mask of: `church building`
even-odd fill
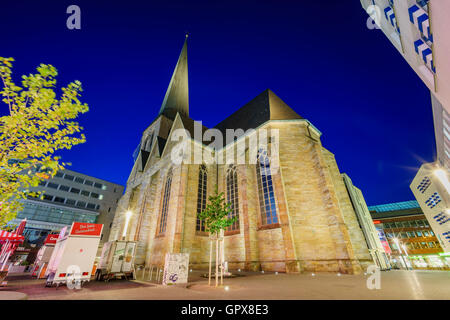
[[[215,126],[213,132],[226,135],[228,130],[241,130],[243,134],[216,147],[212,153],[217,157],[237,154],[245,159],[245,163],[228,161],[194,163],[185,159],[173,162],[174,149],[178,145],[173,136],[181,128],[189,133],[190,156],[197,150],[207,150],[211,142],[204,139],[208,129],[189,117],[189,99],[187,49],[186,39],[165,95],[159,114],[144,132],[134,156],[134,164],[127,182],[126,190],[119,202],[109,240],[124,239],[138,241],[135,264],[164,267],[165,253],[189,253],[190,268],[207,270],[210,254],[210,239],[198,215],[205,207],[216,186],[231,205],[231,215],[237,217],[236,222],[225,231],[224,255],[230,271],[237,270],[292,272],[318,272],[323,271],[353,274],[361,273],[374,262],[343,178],[333,154],[322,145],[322,133],[310,122],[299,115],[270,90],[264,91]],[[248,141],[254,136],[266,131],[277,133],[276,139],[268,138],[265,144],[259,144],[254,148],[239,148],[239,142]],[[200,129],[200,139],[197,133],[195,129]]]

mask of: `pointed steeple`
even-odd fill
[[[177,112],[188,117],[189,117],[189,105],[188,82],[187,48],[187,41],[188,35],[187,35],[177,63],[164,98],[159,114],[163,114],[169,118],[174,119]]]

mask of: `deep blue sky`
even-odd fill
[[[142,132],[157,115],[187,31],[191,33],[189,45],[190,116],[196,120],[202,120],[206,126],[213,126],[264,90],[270,88],[298,113],[312,122],[323,133],[322,144],[335,154],[340,170],[349,174],[355,185],[361,188],[369,205],[414,199],[408,186],[421,162],[435,159],[435,147],[429,91],[380,30],[366,29],[367,16],[358,1],[323,0],[319,1],[163,1],[45,1],[3,0],[0,9],[0,56],[15,57],[14,75],[33,72],[39,63],[53,64],[59,71],[59,86],[75,79],[82,81],[84,89],[83,101],[89,103],[90,111],[79,119],[85,130],[88,142],[63,153],[63,161],[72,162],[71,169],[124,185],[132,167],[132,154],[138,143]],[[66,8],[71,4],[80,5],[82,14],[82,30],[66,29]]]

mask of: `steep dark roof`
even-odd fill
[[[270,120],[281,120],[302,119],[304,118],[300,116],[285,103],[274,93],[269,89],[267,89],[260,94],[217,125],[214,127],[225,133],[225,129],[236,129],[240,128],[244,130],[254,129],[266,122]]]
[[[202,125],[202,130],[201,137],[195,137],[194,131],[195,127],[194,126],[196,121],[184,115],[180,114],[179,114],[184,127],[189,133],[192,139],[194,139],[200,142],[202,142],[202,138],[205,131],[209,129],[206,126]],[[199,140],[195,138],[200,138],[200,140]]]

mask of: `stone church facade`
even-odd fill
[[[163,266],[165,253],[190,253],[190,267],[196,269],[207,269],[210,253],[209,237],[197,215],[205,207],[208,197],[213,194],[216,185],[232,205],[232,215],[237,217],[237,222],[225,232],[225,259],[230,270],[258,270],[285,272],[325,271],[355,274],[365,270],[369,264],[374,264],[342,177],[333,154],[322,146],[321,132],[308,121],[300,116],[271,91],[266,90],[216,126],[215,131],[225,134],[227,129],[243,129],[244,134],[227,144],[215,149],[214,156],[226,158],[227,154],[240,155],[246,163],[194,163],[185,159],[180,163],[174,163],[173,156],[177,144],[173,136],[177,129],[185,129],[193,139],[187,139],[189,146],[188,158],[193,160],[195,150],[208,150],[208,143],[196,138],[195,127],[203,134],[208,129],[189,119],[187,53],[187,42],[185,42],[158,116],[143,133],[141,142],[135,154],[135,162],[127,183],[126,191],[118,205],[109,240],[124,239],[138,241],[136,264]],[[277,140],[266,139],[266,144],[258,145],[256,152],[250,148],[239,148],[239,142],[247,142],[262,131],[277,132]],[[126,224],[126,212],[132,213]]]

